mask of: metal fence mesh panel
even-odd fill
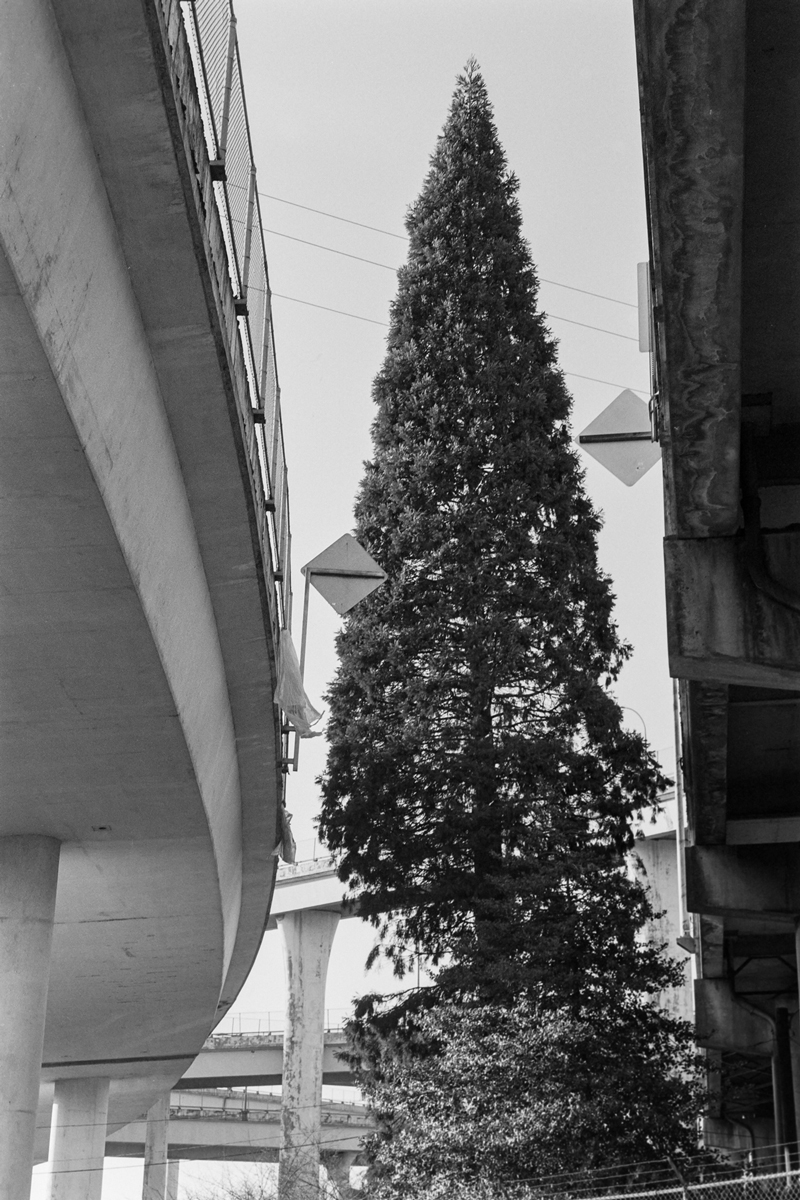
[[[794,1153],[781,1146],[768,1146],[745,1152],[729,1152],[723,1155],[706,1154],[702,1161],[685,1164],[680,1168],[670,1160],[637,1164],[521,1181],[501,1187],[500,1192],[519,1200],[624,1200],[773,1200],[800,1200],[800,1166]]]
[[[203,126],[208,161],[198,174],[208,180],[203,195],[213,201],[226,262],[214,262],[225,311],[233,358],[243,364],[247,395],[246,417],[247,446],[257,499],[258,523],[265,559],[272,566],[279,625],[286,625],[291,611],[290,534],[287,477],[280,407],[280,395],[274,345],[269,279],[246,102],[236,38],[236,25],[231,0],[158,0],[169,32],[175,72],[183,70],[174,24],[181,14]],[[211,236],[212,258],[221,257]]]

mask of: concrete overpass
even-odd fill
[[[249,1162],[277,1162],[281,1143],[281,1105],[279,1096],[227,1092],[219,1089],[179,1089],[171,1093],[169,1113],[168,1155],[171,1159]],[[348,1155],[351,1163],[360,1152],[362,1140],[373,1132],[373,1126],[363,1105],[327,1101],[322,1101],[320,1149],[326,1154]],[[111,1134],[106,1143],[106,1155],[122,1157],[144,1157],[147,1133],[146,1121],[133,1122]]]
[[[183,1075],[180,1084],[191,1088],[252,1087],[280,1085],[283,1077],[284,1033],[245,1034],[213,1035],[207,1039],[200,1053]],[[341,1061],[338,1055],[346,1049],[346,1036],[342,1030],[326,1030],[324,1034],[322,1061],[322,1083],[326,1085],[353,1086],[353,1077],[348,1064]]]
[[[275,890],[266,927],[267,931],[275,930],[285,915],[302,911],[325,911],[339,914],[340,919],[358,916],[358,896],[353,896],[352,901],[345,899],[346,891],[345,886],[338,878],[333,858],[326,854],[319,857],[291,864],[281,864],[277,874]]]
[[[16,1200],[28,1193],[41,1065],[43,1115],[59,1099],[55,1154],[92,1164],[106,1124],[127,1124],[177,1081],[232,1001],[252,965],[269,911],[284,751],[274,697],[276,637],[289,616],[288,507],[267,279],[241,84],[235,56],[200,63],[204,24],[225,27],[229,6],[205,0],[190,9],[166,0],[9,0],[0,50],[0,504],[0,686],[3,801],[0,820],[0,1197]],[[219,112],[219,75],[232,63],[226,115]],[[86,1174],[87,1197],[98,1191]]]
[[[688,807],[687,893],[695,917],[697,1032],[709,1055],[713,1108],[707,1131],[711,1143],[732,1146],[776,1141],[790,1148],[797,1140],[800,1093],[796,932],[800,913],[800,347],[800,9],[782,0],[636,0],[635,9],[651,252],[654,355],[654,421],[662,444],[665,482],[667,611],[671,674],[679,680]]]

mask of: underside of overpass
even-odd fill
[[[790,0],[636,0],[635,7],[651,250],[656,420],[663,449],[666,517],[665,546],[670,667],[680,686],[688,808],[687,892],[697,947],[696,1021],[700,1044],[708,1047],[712,1098],[708,1142],[727,1146],[796,1141],[795,1114],[800,1115],[796,931],[800,907],[800,8]]]
[[[244,302],[216,209],[214,174],[193,79],[180,4],[155,0],[14,0],[5,6],[0,68],[0,759],[3,763],[0,849],[8,884],[1,901],[14,905],[13,864],[35,889],[24,855],[56,847],[44,869],[57,872],[51,954],[37,978],[22,981],[47,1003],[42,1062],[44,1111],[60,1080],[109,1079],[109,1124],[136,1117],[178,1079],[241,987],[257,951],[269,911],[282,780],[280,719],[273,701],[276,637],[288,614],[288,509],[274,479],[259,471],[258,425],[280,431],[276,395],[260,395],[245,350]],[[18,1077],[27,1050],[21,1023],[5,1031],[0,1067],[20,1124],[0,1133],[0,1156],[13,1196],[18,1144],[29,1101]],[[9,1012],[26,997],[8,992],[2,997]]]

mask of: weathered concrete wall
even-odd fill
[[[741,243],[744,147],[745,0],[635,0],[635,11],[652,257],[656,287],[654,314],[664,437],[667,536],[696,537],[730,535],[738,528],[741,298],[742,247]]]

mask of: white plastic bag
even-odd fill
[[[314,732],[312,728],[321,718],[322,714],[313,707],[308,698],[303,687],[297,655],[290,634],[287,630],[282,630],[280,636],[278,651],[277,672],[278,676],[275,694],[275,699],[285,713],[288,720],[301,738],[321,736],[321,732]]]

